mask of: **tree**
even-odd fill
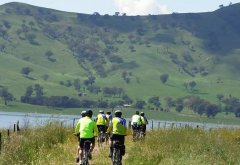
[[[217,94],[216,97],[217,98],[219,102],[223,100],[224,96],[223,94]]]
[[[167,74],[162,74],[160,77],[161,82],[164,84],[166,83],[169,77],[169,75]]]
[[[192,91],[194,89],[197,84],[195,81],[192,81],[188,83]]]
[[[74,88],[78,91],[80,91],[81,86],[80,81],[79,79],[75,79],[73,83]]]
[[[40,97],[43,96],[43,87],[38,84],[36,84],[35,83],[34,88],[36,95],[36,97]]]
[[[135,108],[139,109],[143,109],[145,104],[146,104],[146,102],[142,100],[137,100],[135,104]]]
[[[32,73],[33,69],[29,67],[23,67],[21,71],[21,73],[25,75],[26,76],[28,76],[31,71]]]
[[[93,85],[95,82],[96,77],[92,76],[89,76],[88,79],[90,84]]]
[[[5,87],[1,89],[0,87],[0,98],[1,96],[4,100],[5,105],[9,105],[8,104],[9,101],[13,101],[14,98],[13,93],[12,95],[9,91],[8,93],[8,88]]]
[[[32,86],[28,86],[26,89],[25,96],[27,97],[31,97],[33,93],[33,87]]]
[[[49,75],[47,74],[45,74],[42,76],[43,80],[47,81],[49,79]]]
[[[49,50],[45,52],[45,57],[46,55],[49,59],[53,54],[54,53],[50,50]]]
[[[181,112],[183,109],[184,108],[183,103],[183,99],[182,98],[178,98],[175,102],[176,107],[176,111],[179,112]]]
[[[155,107],[159,108],[161,104],[158,96],[152,96],[154,97],[150,97],[148,101],[148,103],[153,104]]]

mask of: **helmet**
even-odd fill
[[[92,117],[93,113],[91,109],[90,109],[86,112],[86,116],[91,117]]]
[[[119,110],[116,110],[114,114],[116,114],[114,115],[120,117],[122,114],[123,113]]]
[[[136,111],[136,114],[139,115],[139,111]]]
[[[109,111],[107,111],[106,114],[110,115],[112,113]]]
[[[105,112],[103,110],[99,110],[99,113],[103,114]]]
[[[144,116],[144,112],[141,112],[140,115],[143,116]]]
[[[81,112],[81,116],[83,117],[86,116],[87,110],[86,112],[85,110]]]

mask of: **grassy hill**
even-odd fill
[[[70,13],[32,6],[20,3],[8,3],[0,7],[0,87],[7,87],[17,100],[24,95],[27,87],[39,83],[43,88],[45,96],[68,96],[78,98],[79,91],[75,90],[72,84],[78,78],[81,84],[80,92],[87,92],[86,98],[97,100],[101,98],[108,100],[119,100],[115,97],[104,97],[103,93],[95,94],[88,91],[84,82],[90,76],[96,77],[94,85],[101,88],[114,86],[123,89],[128,96],[134,100],[147,100],[152,96],[159,96],[162,101],[167,96],[176,98],[194,94],[212,102],[217,102],[216,95],[221,94],[228,96],[240,97],[239,86],[240,60],[239,56],[240,34],[239,30],[240,24],[238,20],[240,4],[235,4],[209,13],[183,14],[174,13],[169,15],[150,15],[146,16],[102,15],[95,13],[91,15],[76,13]],[[197,84],[194,90],[187,90],[183,84],[194,80]],[[20,72],[25,66],[32,69],[28,76]],[[159,79],[162,74],[168,74],[169,78],[165,84]],[[122,77],[125,72],[125,78]]]

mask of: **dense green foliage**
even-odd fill
[[[215,112],[223,111],[234,112],[235,116],[239,117],[239,69],[240,35],[239,30],[240,24],[238,20],[240,4],[236,4],[208,13],[191,13],[181,14],[137,16],[116,15],[112,16],[95,13],[91,15],[57,11],[28,5],[20,3],[8,3],[0,7],[0,89],[7,89],[8,95],[12,98],[1,96],[5,102],[14,101],[54,107],[89,107],[112,108],[118,105],[130,104],[140,109],[148,108],[167,109],[167,105],[164,101],[170,98],[173,100],[172,105],[179,113],[184,108],[188,108],[184,103],[185,98],[198,98],[199,102],[192,108],[195,112],[209,116],[215,116]],[[159,99],[152,102],[147,101],[154,97]],[[219,107],[221,103],[226,107]],[[200,112],[199,107],[205,109]],[[223,98],[218,99],[221,94]]]

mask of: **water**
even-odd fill
[[[0,110],[0,129],[4,128],[8,129],[13,128],[15,123],[16,124],[18,120],[20,128],[26,126],[30,127],[42,125],[54,120],[56,120],[63,123],[64,126],[71,126],[75,125],[79,116],[73,115],[60,115],[44,114],[32,113],[12,112],[1,112]],[[150,130],[153,128],[155,129],[162,128],[174,128],[183,127],[202,128],[208,130],[208,129],[217,128],[236,128],[240,129],[240,125],[231,125],[217,124],[207,123],[187,122],[168,121],[162,120],[149,120],[149,124],[147,125],[147,129]],[[127,123],[129,123],[130,119],[126,117]]]
[[[58,115],[46,114],[30,113],[12,112],[0,112],[0,129],[3,128],[8,128],[6,129],[13,128],[14,124],[16,124],[18,120],[20,128],[24,126],[37,126],[45,124],[51,121],[56,120],[63,123],[65,125],[72,125],[74,120],[75,119],[79,118],[79,116],[69,115]]]

